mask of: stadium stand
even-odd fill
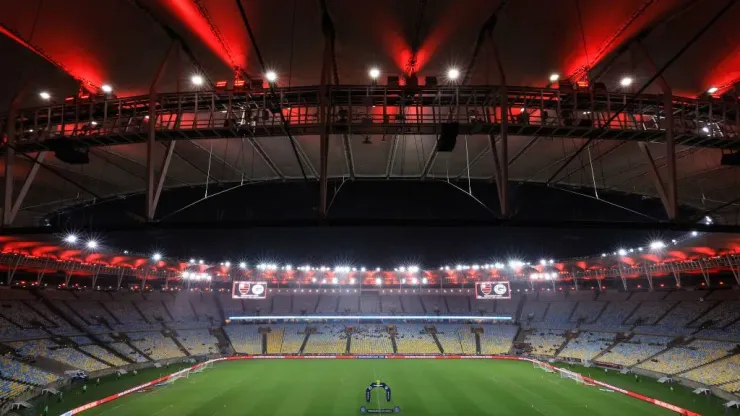
[[[365,314],[377,315],[381,313],[380,298],[377,293],[369,293],[360,297],[360,313]]]
[[[566,340],[566,331],[560,330],[541,330],[537,329],[534,333],[526,335],[524,342],[525,343],[530,345],[532,354],[541,355],[554,356],[559,348],[561,347]]]
[[[329,315],[336,314],[338,307],[339,297],[335,296],[325,295],[320,295],[319,298],[318,304],[316,309],[316,313],[320,315]]]
[[[305,296],[292,296],[293,300],[292,310],[292,314],[296,315],[309,314],[314,314],[317,307],[318,299],[319,295],[307,295]]]
[[[235,352],[243,354],[260,354],[262,351],[262,338],[259,329],[256,325],[232,325],[224,326],[224,330],[230,340]]]
[[[423,315],[426,311],[422,305],[421,300],[419,296],[412,295],[410,296],[404,296],[401,298],[403,309],[407,315]]]
[[[82,350],[102,360],[115,366],[122,366],[130,364],[102,347],[95,345],[86,345],[79,348]]]
[[[640,364],[636,367],[665,374],[672,375],[680,373],[726,356],[735,346],[735,344],[724,342],[708,340],[695,340],[684,346],[671,348],[665,352]]]
[[[46,385],[59,379],[57,375],[41,370],[27,364],[19,362],[9,358],[4,357],[0,357],[0,377],[4,377],[24,382],[25,383],[40,386]]]
[[[681,374],[681,376],[707,385],[719,385],[740,379],[740,355],[733,355],[733,356],[710,363]]]
[[[629,339],[620,342],[599,358],[599,361],[622,366],[632,366],[666,349],[673,338],[669,337],[642,335],[635,335]]]
[[[189,330],[177,330],[177,335],[176,337],[179,342],[190,354],[195,356],[202,355],[213,354],[218,353],[218,340],[206,329],[193,329]]]
[[[444,299],[441,295],[422,295],[420,296],[423,307],[427,314],[439,314],[441,315],[449,313],[446,303]]]
[[[183,357],[184,355],[171,338],[165,336],[160,332],[133,332],[128,334],[129,338],[133,346],[145,353],[154,360],[159,360]]]
[[[148,361],[145,357],[140,354],[133,349],[127,344],[123,342],[114,342],[107,345],[114,350],[125,356],[134,362],[139,363],[143,363]]]
[[[482,325],[481,327],[483,331],[480,335],[480,342],[481,354],[506,354],[510,349],[518,330],[518,326],[497,324],[498,325]]]
[[[393,349],[392,342],[387,327],[380,325],[358,325],[353,327],[350,353],[358,354],[393,354]]]
[[[400,296],[390,295],[382,296],[380,298],[382,313],[386,315],[400,315],[404,314],[401,298]]]
[[[347,315],[348,314],[355,314],[359,313],[360,301],[360,296],[354,295],[339,295],[339,303],[337,311],[338,313]]]
[[[298,354],[300,349],[305,338],[306,332],[306,325],[296,324],[290,325],[274,325],[270,327],[271,331],[267,336],[267,354]]]
[[[331,354],[343,354],[346,352],[347,340],[347,334],[343,325],[321,325],[316,328],[316,332],[311,333],[304,349],[304,353],[311,354],[318,354],[322,353]],[[357,300],[356,296],[351,298]]]
[[[472,327],[469,325],[440,324],[435,326],[436,332],[436,336],[442,347],[445,354],[467,354],[472,355],[476,354],[476,346],[475,335],[472,331]]]
[[[584,332],[579,334],[578,337],[570,340],[564,349],[560,352],[559,357],[566,358],[589,361],[609,347],[614,341],[616,337],[616,333],[598,332]]]
[[[0,399],[9,399],[17,396],[27,391],[30,387],[26,385],[12,381],[4,380],[0,380]]]
[[[433,337],[428,333],[423,325],[403,324],[396,325],[396,342],[398,352],[404,354],[438,354],[441,352],[439,348],[436,344]]]

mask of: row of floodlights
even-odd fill
[[[460,78],[461,72],[458,68],[452,67],[448,69],[446,74],[448,81],[456,81]],[[199,88],[205,84],[205,78],[199,74],[195,74],[191,76],[191,84]],[[265,73],[265,77],[270,84],[274,84],[279,79],[277,72],[270,70]],[[375,82],[381,75],[381,70],[376,67],[371,67],[368,72],[369,77]],[[620,79],[620,86],[627,88],[632,85],[635,80],[629,76],[625,76]],[[105,94],[111,94],[114,88],[109,84],[103,84],[100,89]],[[47,91],[41,91],[38,96],[43,100],[47,101],[51,99],[51,94]],[[549,82],[554,83],[560,79],[559,73],[554,73],[549,76]],[[720,91],[718,87],[713,86],[707,89],[707,94],[714,94]]]

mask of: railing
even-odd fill
[[[462,134],[497,134],[504,117],[509,121],[511,134],[565,137],[590,137],[596,133],[604,139],[629,140],[660,140],[666,127],[661,96],[587,91],[572,91],[527,87],[507,87],[507,110],[504,114],[499,86],[393,88],[385,86],[333,86],[326,90],[316,86],[278,89],[274,95],[268,92],[189,92],[161,94],[155,98],[154,113],[150,115],[150,96],[106,99],[102,97],[71,101],[44,107],[19,110],[16,115],[16,145],[27,150],[40,150],[45,141],[56,138],[81,138],[90,146],[144,141],[153,122],[157,138],[162,140],[203,138],[284,135],[287,129],[294,134],[316,134],[320,131],[319,108],[322,101],[329,107],[331,133],[339,134],[438,134],[442,122],[458,122]],[[689,144],[697,146],[725,147],[737,142],[740,126],[738,103],[709,99],[673,98],[674,134],[678,142],[691,139]]]

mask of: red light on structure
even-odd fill
[[[226,89],[228,81],[217,81],[215,85],[216,89]]]
[[[79,97],[82,101],[83,100],[89,99],[90,95],[88,94],[80,94]]]
[[[638,283],[637,288],[641,288],[641,284],[640,286]]]
[[[234,81],[234,88],[244,88],[245,86],[245,81],[242,79],[238,79]]]
[[[662,289],[664,286],[664,284],[661,283],[660,286]]]
[[[65,97],[64,101],[67,102],[71,102],[75,101],[76,96],[67,96],[69,97]]]
[[[724,285],[724,282],[722,281],[719,282],[720,285]]]
[[[576,82],[579,89],[581,88],[585,89],[588,88],[589,84],[588,81],[584,80]]]

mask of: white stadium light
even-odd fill
[[[691,234],[694,238],[695,237],[698,235],[698,232],[696,231],[692,231]]]
[[[606,253],[602,253],[601,256],[602,257],[606,257]]]
[[[162,259],[162,255],[161,254],[157,252],[152,255],[152,259],[155,261],[160,261]]]
[[[463,266],[461,265],[457,265],[455,269],[458,271],[462,270],[463,268]]]
[[[402,279],[401,280],[401,284],[406,284],[406,279],[404,278]]]
[[[549,81],[551,82],[555,82],[559,80],[559,74],[555,73],[554,73],[549,76]]]
[[[453,80],[453,81],[458,79],[460,75],[460,71],[458,69],[454,68],[450,68],[447,73],[447,77],[449,80]]]
[[[291,271],[292,269],[292,265],[289,264],[285,266],[285,270],[287,271]]]
[[[720,89],[717,87],[713,87],[715,86],[711,87],[706,91],[710,94],[714,94]]]
[[[633,84],[633,79],[630,77],[623,77],[620,81],[620,85],[623,87],[628,87]]]
[[[195,86],[202,86],[204,82],[204,78],[200,75],[193,75],[191,78],[191,83]]]
[[[703,128],[702,126],[702,131],[705,133],[709,133],[710,131],[710,129],[708,127],[704,126]]]
[[[408,272],[412,273],[416,273],[419,272],[420,268],[417,266],[409,266],[408,268]]]
[[[377,68],[371,68],[369,71],[369,75],[373,80],[377,79],[380,75],[380,70]]]
[[[399,266],[399,271],[401,272],[405,272],[406,270],[407,269],[403,266],[401,266],[400,268]]]
[[[86,245],[88,249],[94,249],[98,247],[98,242],[95,240],[89,240]]]
[[[378,277],[378,278],[375,279],[375,284],[378,286],[382,286],[382,279]]]
[[[418,280],[415,276],[413,279],[412,277],[412,284],[414,285],[418,284]]]
[[[104,93],[109,94],[113,91],[113,90],[112,86],[108,84],[105,84],[101,86],[101,89]]]
[[[274,71],[268,71],[265,75],[268,82],[273,83],[276,81],[277,81],[278,77],[277,73]]]
[[[544,259],[541,259],[540,262],[541,265],[546,265],[547,263],[548,262]]]
[[[554,262],[553,258],[552,260],[551,258],[549,261],[549,264],[553,264]]]
[[[51,97],[50,93],[49,93],[45,91],[41,91],[39,94],[40,98],[44,100],[49,100]]]
[[[350,280],[350,284],[353,285],[356,283],[356,279],[355,278],[351,278]]]
[[[226,268],[230,268],[231,266],[231,265],[230,261],[226,261],[224,264],[224,265]]]
[[[317,281],[317,277],[316,279],[315,277],[311,279],[312,283],[316,283]]]
[[[193,264],[195,263],[195,259],[191,258],[189,261],[189,264]]]
[[[627,250],[623,249],[619,249],[618,252],[619,255],[622,256],[628,255],[627,254]]]
[[[494,263],[496,264],[494,265],[496,269],[502,269],[504,268],[504,264],[499,262],[496,262],[498,263]]]
[[[204,260],[200,259],[202,260],[199,260],[199,264],[202,265],[204,264]]]
[[[239,268],[242,269],[246,269],[247,265],[246,262],[240,262],[239,264]]]
[[[366,272],[366,268],[365,267],[361,267],[360,270],[362,272]]]
[[[473,270],[479,270],[480,268],[480,266],[476,264],[477,265],[473,265]]]
[[[340,282],[339,281],[337,277],[333,277],[335,278],[332,278],[332,284],[336,285]]]
[[[78,239],[76,235],[74,234],[68,234],[64,239],[65,242],[72,244],[74,244],[77,240]]]
[[[658,250],[662,249],[666,247],[666,245],[663,241],[659,241],[657,240],[650,243],[650,249],[653,250]]]
[[[426,285],[428,283],[428,279],[425,277],[423,278],[422,279],[422,284]]]
[[[523,262],[516,260],[510,260],[509,263],[508,262],[510,268],[515,269],[521,268],[524,264]]]

